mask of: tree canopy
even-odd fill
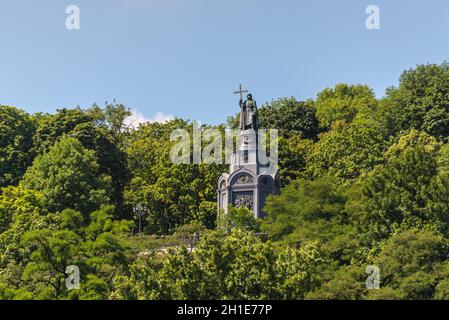
[[[449,216],[447,210],[449,206],[449,65],[444,63],[420,65],[402,73],[397,87],[388,88],[384,97],[378,99],[372,89],[362,84],[340,84],[323,90],[313,99],[280,98],[259,105],[260,128],[279,129],[279,177],[282,187],[279,194],[270,196],[265,203],[266,218],[257,220],[249,209],[230,206],[226,212],[217,212],[217,181],[221,174],[228,171],[227,165],[203,163],[174,163],[169,155],[177,141],[171,141],[173,131],[180,128],[189,134],[186,150],[193,151],[194,130],[216,128],[224,136],[226,127],[235,127],[239,116],[231,116],[226,123],[214,126],[176,119],[161,123],[145,123],[135,128],[129,125],[130,107],[115,102],[87,108],[61,109],[52,114],[29,114],[15,107],[0,106],[0,299],[438,299],[449,299]],[[80,287],[74,289],[67,286],[70,270],[80,271]],[[374,279],[377,289],[366,285]]]

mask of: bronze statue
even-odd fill
[[[239,125],[240,130],[250,130],[248,129],[258,130],[259,126],[258,122],[257,105],[255,100],[253,99],[252,94],[247,94],[247,100],[243,102],[243,93],[248,93],[248,91],[243,89],[243,87],[240,83],[239,90],[234,92],[234,94],[240,94],[240,106],[241,110],[240,115],[240,127]]]
[[[252,94],[248,94],[247,96],[247,100],[243,101],[243,99],[240,99],[240,106],[241,110],[240,117],[240,129],[243,130],[250,130],[248,129],[258,130],[258,121],[257,104],[255,100],[253,99]]]

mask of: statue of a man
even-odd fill
[[[243,102],[242,98],[240,101],[241,112],[240,115],[240,129],[243,130],[253,129],[254,130],[258,130],[258,123],[257,104],[255,100],[253,99],[252,94],[248,94],[247,96],[247,100]]]

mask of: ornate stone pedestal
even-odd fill
[[[231,156],[230,173],[223,173],[218,182],[218,209],[222,212],[226,213],[229,205],[236,207],[246,207],[253,211],[256,218],[262,218],[266,216],[262,210],[268,195],[278,193],[279,185],[275,166],[269,164],[261,165],[259,158],[263,151],[259,155],[259,149],[257,131],[251,129],[249,130],[241,131],[239,135],[239,150]]]

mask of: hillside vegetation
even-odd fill
[[[267,218],[256,222],[248,210],[231,208],[227,217],[216,218],[216,190],[219,176],[228,170],[227,165],[205,164],[173,164],[170,159],[171,133],[178,128],[193,130],[194,123],[180,119],[162,123],[147,123],[133,129],[126,126],[126,119],[130,114],[126,106],[114,103],[82,109],[62,109],[53,114],[29,114],[15,107],[0,106],[0,299],[449,299],[449,65],[420,65],[401,74],[398,86],[389,88],[380,100],[368,86],[341,84],[325,89],[313,100],[299,101],[292,97],[280,98],[264,104],[259,111],[260,127],[279,129],[279,170],[282,189],[280,194],[269,198],[266,205]],[[80,289],[68,290],[66,268],[72,265],[80,267]],[[365,282],[371,274],[366,272],[368,266],[376,266],[380,276],[380,289],[367,290]],[[200,237],[193,250],[181,240],[193,237]],[[237,116],[231,116],[219,129],[236,126]],[[146,237],[139,237],[139,219],[142,232]]]

